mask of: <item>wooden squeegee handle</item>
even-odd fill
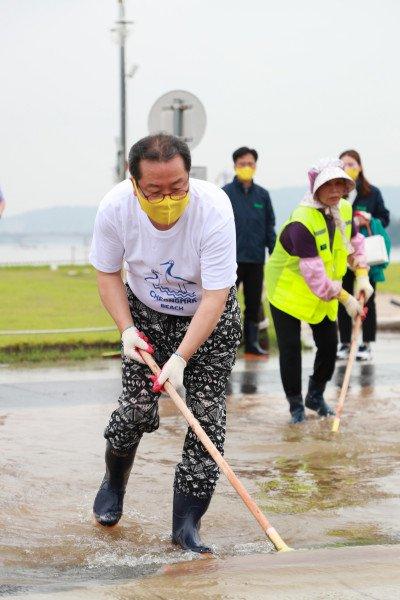
[[[253,515],[261,527],[278,551],[286,551],[290,549],[282,539],[277,531],[272,526],[269,521],[256,504],[224,458],[189,409],[184,401],[169,381],[166,381],[164,385],[165,390],[172,400],[198,438],[241,498],[244,503]],[[160,374],[160,368],[149,353],[139,349],[140,354],[145,362],[152,372],[156,375]]]
[[[343,410],[344,404],[347,394],[352,370],[356,355],[358,341],[363,319],[359,313],[356,318],[353,326],[352,335],[348,360],[346,367],[343,381],[336,409],[336,414],[333,422],[332,429],[333,432],[337,432],[339,427],[340,420]],[[362,294],[360,300],[363,307],[365,298],[364,294]]]

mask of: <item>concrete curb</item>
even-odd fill
[[[377,324],[377,329],[380,331],[387,331],[400,332],[400,319],[390,318],[379,318]]]

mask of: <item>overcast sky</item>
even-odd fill
[[[207,166],[210,180],[215,181],[218,173],[231,167],[231,151],[240,145],[251,145],[260,152],[258,182],[270,188],[305,184],[307,166],[320,156],[335,155],[346,147],[356,147],[364,158],[366,175],[377,185],[400,184],[399,69],[399,42],[400,2],[396,0],[278,0],[140,0],[126,0],[127,14],[136,23],[128,40],[128,64],[140,64],[134,79],[128,81],[128,144],[147,134],[147,116],[152,105],[161,94],[174,89],[185,89],[197,95],[205,106],[208,121],[205,136],[193,153],[193,164]],[[96,205],[113,183],[118,116],[117,48],[109,31],[118,15],[116,0],[0,0],[0,137],[0,183],[8,200],[7,213],[11,215],[30,209],[59,205]]]

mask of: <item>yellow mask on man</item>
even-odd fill
[[[356,181],[359,175],[360,171],[360,169],[356,167],[347,167],[346,166],[345,171],[353,180],[354,181]]]
[[[255,170],[255,168],[250,166],[245,166],[241,167],[235,167],[235,171],[236,175],[240,181],[244,182],[248,182],[252,180],[254,176]]]
[[[162,225],[170,225],[175,222],[181,217],[189,202],[189,193],[188,191],[184,197],[178,199],[174,198],[169,195],[165,196],[162,200],[154,202],[147,200],[140,191],[135,181],[132,178],[135,194],[142,209],[152,221]]]

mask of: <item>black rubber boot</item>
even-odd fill
[[[93,507],[94,515],[98,523],[104,526],[112,526],[119,522],[122,515],[123,507],[123,503],[126,487],[137,449],[138,443],[133,446],[128,452],[117,452],[107,440],[105,455],[106,469],[106,473],[96,496]]]
[[[290,407],[291,419],[291,424],[297,424],[302,422],[306,420],[305,412],[302,395],[301,394],[291,397],[287,397]]]
[[[325,385],[316,384],[311,376],[309,379],[309,386],[307,394],[305,400],[305,406],[311,410],[313,410],[317,412],[319,416],[323,417],[335,415],[335,411],[325,402],[323,395],[325,389]]]
[[[263,349],[260,345],[258,339],[259,332],[258,323],[248,320],[244,320],[244,333],[245,349],[245,353],[248,353],[260,356],[267,356],[268,352]]]
[[[173,516],[172,539],[173,543],[180,546],[185,550],[189,550],[199,553],[212,553],[211,548],[203,545],[199,536],[199,531],[201,522],[201,518],[207,510],[212,498],[202,499],[193,496],[185,495],[174,489],[173,508]]]

